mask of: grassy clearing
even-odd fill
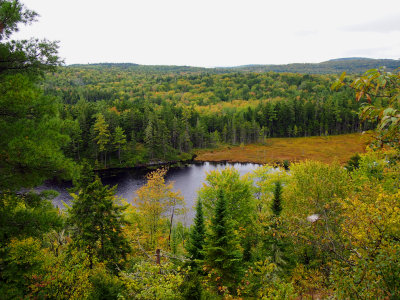
[[[265,144],[254,144],[242,146],[224,146],[214,149],[205,149],[197,151],[196,161],[221,161],[238,162],[267,163],[271,164],[287,160],[292,162],[301,161],[309,159],[329,163],[336,161],[342,164],[346,162],[356,153],[363,153],[371,138],[371,134],[364,134],[357,133],[353,134],[349,134],[333,136],[322,136],[294,138],[271,138],[266,140]]]

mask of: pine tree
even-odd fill
[[[280,181],[275,182],[274,196],[271,208],[273,215],[271,219],[270,229],[270,233],[267,237],[265,242],[268,248],[268,254],[271,258],[271,261],[276,264],[279,269],[281,269],[287,264],[284,251],[285,249],[284,241],[280,233],[281,229],[281,220],[279,217],[282,210],[282,185]]]
[[[106,168],[106,165],[107,147],[110,142],[110,133],[108,128],[109,126],[105,120],[103,115],[99,114],[94,125],[94,129],[95,135],[96,133],[95,139],[97,142],[99,148],[99,152],[103,152],[104,154],[104,164]]]
[[[275,216],[279,216],[282,210],[282,186],[280,181],[276,181],[278,182],[275,182],[274,196],[273,201],[271,207],[272,211]]]
[[[121,148],[123,148],[126,144],[127,143],[126,136],[124,133],[123,129],[119,126],[118,126],[115,128],[114,139],[113,143],[115,147],[115,150],[119,151],[118,152],[118,156],[119,162],[121,165]]]
[[[187,248],[189,254],[192,261],[193,261],[195,265],[197,260],[203,260],[204,258],[203,250],[205,242],[205,227],[203,211],[202,204],[201,200],[199,198],[196,205],[196,215],[194,221],[194,226],[190,232],[189,241]]]
[[[233,230],[233,226],[228,218],[225,197],[223,191],[219,190],[218,192],[214,216],[211,221],[210,232],[206,241],[205,250],[205,259],[208,266],[215,271],[218,276],[216,279],[218,286],[227,286],[232,292],[236,291],[235,287],[239,280],[243,271],[241,266],[242,262],[242,254],[239,249],[239,244]]]
[[[122,227],[125,222],[122,213],[127,208],[114,202],[114,194],[115,188],[109,188],[101,183],[100,178],[96,176],[94,182],[82,187],[77,195],[73,193],[73,204],[68,211],[69,215],[68,222],[72,229],[73,246],[85,251],[89,256],[91,267],[95,258],[101,262],[106,262],[110,268],[115,270],[115,266],[120,266],[120,261],[125,258],[130,249],[127,239],[123,236]],[[85,177],[84,182],[88,180]]]
[[[144,142],[149,154],[150,158],[152,159],[154,158],[155,146],[154,133],[152,121],[149,119],[148,123],[144,131]]]

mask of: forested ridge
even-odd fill
[[[62,63],[57,54],[57,43],[44,40],[13,40],[12,35],[20,25],[36,21],[38,15],[24,6],[19,0],[0,0],[0,299],[315,299],[400,299],[400,73],[374,69],[356,77],[343,75],[339,77],[268,73],[198,74],[151,74],[146,71],[135,75],[118,67],[58,68]],[[115,187],[104,186],[93,170],[114,165],[133,165],[142,161],[181,159],[194,147],[208,147],[220,143],[262,142],[271,136],[327,134],[361,130],[360,120],[370,121],[361,126],[373,126],[373,142],[364,154],[355,154],[344,167],[334,162],[328,164],[310,160],[288,164],[283,169],[266,165],[243,177],[233,167],[210,172],[198,193],[193,225],[189,227],[176,218],[185,214],[185,200],[165,178],[168,169],[156,169],[146,175],[146,184],[139,189],[134,200],[115,197]],[[73,180],[72,205],[61,211],[51,204],[55,191],[36,192],[35,187],[54,177]]]
[[[224,73],[247,72],[255,72],[259,73],[264,72],[294,73],[307,74],[330,74],[337,75],[346,72],[349,74],[361,74],[371,69],[376,69],[381,67],[385,67],[387,71],[394,71],[400,67],[400,60],[388,59],[376,59],[357,57],[343,58],[333,59],[318,63],[310,63],[274,64],[258,64],[228,67],[216,67],[206,68],[186,66],[141,65],[132,63],[114,63],[80,64],[70,65],[70,67],[88,68],[107,67],[120,67],[134,71],[166,73],[173,73],[177,74],[184,73],[202,73],[217,74]]]
[[[92,161],[98,160],[98,167],[108,165],[106,159],[114,166],[130,166],[151,161],[177,160],[189,156],[193,149],[217,147],[220,143],[233,144],[263,143],[269,137],[294,137],[339,134],[357,132],[372,128],[368,122],[361,123],[358,115],[360,103],[352,100],[352,90],[348,88],[333,93],[330,88],[336,77],[332,75],[307,75],[288,73],[238,73],[218,74],[196,73],[185,74],[150,72],[121,65],[105,65],[63,67],[56,72],[47,75],[43,85],[46,94],[56,97],[62,101],[61,115],[64,120],[64,132],[72,137],[66,151],[74,159],[86,158]]]
[[[393,71],[400,67],[400,61],[391,59],[381,59],[359,58],[345,58],[333,59],[318,63],[297,63],[282,65],[252,65],[233,67],[232,70],[237,70],[251,72],[267,72],[271,71],[276,72],[287,72],[307,74],[340,74],[343,72],[350,74],[361,74],[371,69],[376,69],[381,67],[385,67],[387,71]]]

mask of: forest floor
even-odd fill
[[[220,161],[250,163],[270,164],[281,163],[285,160],[292,162],[307,160],[314,160],[327,163],[338,162],[342,164],[346,163],[355,153],[364,153],[373,136],[369,133],[362,134],[358,133],[349,134],[330,136],[299,137],[293,138],[269,138],[262,144],[254,144],[235,146],[224,145],[220,147],[212,149],[203,149],[196,151],[197,156],[195,161],[212,161],[216,162]]]

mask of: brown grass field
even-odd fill
[[[336,161],[342,164],[346,163],[355,153],[364,153],[367,145],[371,140],[371,134],[354,133],[334,136],[321,136],[309,137],[287,138],[270,138],[266,140],[264,144],[253,144],[238,146],[223,146],[213,149],[203,149],[196,152],[197,156],[194,160],[201,161],[217,161],[240,162],[247,162],[265,164],[281,163],[285,160],[292,162],[296,162],[306,160],[314,160],[329,163]]]

